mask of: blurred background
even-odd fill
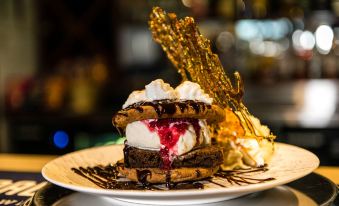
[[[111,124],[111,117],[122,105],[132,90],[142,89],[144,85],[157,78],[161,78],[175,86],[180,82],[180,78],[160,47],[152,41],[147,22],[152,6],[160,6],[168,11],[177,13],[179,17],[192,16],[196,19],[202,34],[211,39],[214,52],[218,54],[228,75],[238,70],[245,79],[245,103],[251,112],[269,126],[278,137],[278,141],[294,144],[308,149],[314,152],[320,157],[322,165],[339,165],[339,112],[338,108],[339,78],[339,0],[147,0],[96,0],[64,0],[54,1],[32,0],[1,0],[0,5],[0,152],[46,154],[61,154],[92,146],[118,143],[122,141]]]

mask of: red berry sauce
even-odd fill
[[[185,134],[189,126],[192,125],[195,131],[196,135],[196,141],[199,145],[200,133],[200,127],[198,119],[185,118],[175,119],[168,118],[166,119],[151,119],[142,121],[148,128],[152,132],[157,132],[160,139],[160,142],[162,146],[160,150],[160,154],[162,158],[163,165],[162,166],[163,169],[170,169],[173,158],[177,152],[174,147],[175,147],[180,137]]]

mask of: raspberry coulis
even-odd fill
[[[171,169],[172,157],[176,154],[170,153],[174,151],[174,147],[175,147],[180,137],[185,134],[189,126],[192,125],[194,129],[196,136],[196,141],[198,145],[199,143],[200,135],[200,131],[201,127],[200,127],[198,119],[185,118],[175,119],[168,118],[166,119],[150,119],[142,121],[148,128],[151,132],[157,132],[160,139],[160,142],[162,146],[159,152],[162,159],[162,164],[163,162],[162,169]]]

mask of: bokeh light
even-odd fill
[[[249,46],[252,53],[266,57],[277,57],[282,54],[283,51],[288,48],[282,48],[284,47],[280,44],[276,42],[270,41],[262,41],[258,40],[256,41],[252,41]]]
[[[294,49],[298,51],[299,50],[301,50],[300,39],[302,32],[303,34],[302,30],[297,30],[293,32],[292,37],[292,41]]]
[[[286,18],[280,18],[282,19],[272,20],[252,20],[248,19],[244,20],[239,20],[236,24],[235,29],[237,37],[243,40],[247,41],[251,41],[255,39],[256,39],[278,40],[283,38],[292,31],[292,25],[290,21]]]
[[[219,34],[216,40],[216,47],[217,47],[219,51],[225,52],[229,50],[233,45],[235,40],[232,33],[228,32],[229,31],[224,31]]]
[[[56,131],[53,136],[53,142],[56,147],[62,149],[66,147],[69,143],[69,136],[65,131],[59,130],[60,131]]]
[[[335,83],[330,81],[322,80],[311,80],[306,84],[304,94],[303,106],[301,111],[299,114],[299,118],[300,122],[303,126],[312,127],[323,127],[330,123],[332,116],[335,114],[337,97],[337,88]]]
[[[316,47],[319,53],[324,54],[328,54],[330,51],[332,47],[333,41],[334,36],[333,31],[331,27],[327,25],[320,25],[316,30],[315,35],[316,43]]]
[[[259,31],[259,27],[256,24],[254,20],[241,20],[236,23],[236,27],[235,28],[236,34],[240,39],[248,41],[259,38],[263,38],[262,37]]]
[[[305,50],[312,50],[314,48],[315,44],[315,39],[313,34],[309,31],[304,31],[300,36],[299,42],[300,40],[300,46]]]

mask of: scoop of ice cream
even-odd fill
[[[131,93],[126,101],[123,105],[123,109],[135,103],[140,102],[150,102],[156,100],[168,99],[187,100],[199,101],[203,102],[207,104],[212,104],[213,99],[208,96],[201,88],[199,84],[188,81],[183,82],[179,86],[174,89],[167,83],[166,83],[161,79],[157,79],[146,85],[144,90],[139,91],[135,91]]]
[[[207,104],[212,104],[213,100],[214,99],[210,98],[208,94],[204,93],[199,84],[193,82],[187,81],[186,81],[177,86],[175,90],[177,92],[179,100],[195,100],[203,102]]]
[[[147,126],[143,121],[134,121],[136,122],[129,123],[126,127],[125,134],[126,132],[126,138],[129,145],[142,149],[155,150],[159,150],[161,146],[159,137],[157,133],[155,132],[151,132]]]
[[[128,145],[142,149],[155,150],[159,150],[162,148],[166,147],[171,155],[177,156],[188,152],[197,146],[202,145],[210,144],[211,141],[207,124],[205,120],[189,119],[150,119],[148,120],[136,121],[131,123],[127,125],[126,129],[126,133],[127,141]]]

